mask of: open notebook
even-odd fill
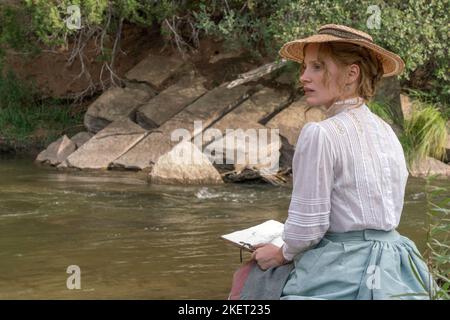
[[[226,240],[239,247],[248,251],[254,251],[253,245],[254,246],[258,244],[269,243],[273,244],[279,247],[281,247],[284,243],[282,239],[282,235],[284,227],[283,223],[273,220],[269,220],[265,222],[249,228],[237,231],[221,236],[222,239]]]

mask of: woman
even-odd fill
[[[421,281],[428,287],[429,275],[426,265],[416,254],[417,250],[413,242],[395,231],[401,216],[408,173],[402,147],[390,126],[369,110],[366,103],[374,94],[376,85],[381,78],[400,74],[405,67],[401,57],[374,44],[370,35],[349,27],[331,24],[320,27],[318,34],[302,39],[286,43],[280,51],[281,56],[302,63],[301,84],[304,88],[307,104],[311,106],[323,106],[327,108],[327,120],[307,123],[300,132],[293,160],[293,191],[283,236],[285,243],[282,248],[271,245],[258,245],[252,256],[262,270],[277,267],[292,261],[294,266],[282,288],[281,299],[392,299],[399,295],[424,292]],[[424,296],[403,296],[403,298],[420,298]],[[414,267],[421,280],[415,276]]]

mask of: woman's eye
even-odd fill
[[[316,70],[319,70],[321,66],[319,65],[315,65],[312,67]]]

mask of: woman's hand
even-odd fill
[[[252,254],[251,258],[254,259],[262,270],[266,270],[270,268],[279,266],[284,264],[288,262],[284,258],[282,251],[282,248],[276,246],[272,244],[260,244],[255,246],[256,250]]]

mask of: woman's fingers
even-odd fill
[[[260,243],[258,244],[257,244],[253,246],[255,249],[260,248],[266,245],[265,243]]]

